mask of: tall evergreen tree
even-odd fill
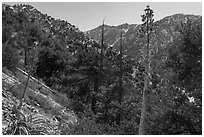
[[[147,112],[146,107],[147,109],[147,105],[148,95],[150,91],[149,90],[149,85],[151,77],[150,65],[150,61],[149,50],[150,50],[149,43],[149,38],[150,24],[152,24],[154,20],[153,19],[153,11],[148,5],[147,8],[143,11],[145,11],[145,14],[141,15],[142,19],[142,21],[143,21],[146,28],[147,40],[147,47],[144,49],[146,49],[145,54],[146,52],[145,59],[145,72],[146,74],[144,80],[143,94],[142,99],[142,104],[140,120],[139,131],[139,135],[143,135],[147,133],[145,133],[146,126],[147,126],[145,121],[146,121]]]

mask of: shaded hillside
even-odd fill
[[[3,122],[2,130],[3,134],[35,134],[39,135],[44,134],[68,134],[72,131],[70,128],[77,125],[77,116],[73,110],[72,103],[72,99],[67,98],[67,93],[60,93],[57,87],[54,84],[55,89],[50,88],[51,84],[48,84],[48,80],[50,83],[50,77],[44,72],[47,72],[52,75],[54,74],[62,68],[62,64],[65,66],[66,61],[77,60],[74,54],[78,48],[74,46],[83,43],[87,43],[93,41],[85,37],[83,33],[77,28],[66,21],[55,19],[50,16],[43,14],[32,6],[23,4],[11,6],[10,5],[2,4],[2,58],[3,69],[2,76],[2,105],[3,103],[2,112],[2,124]],[[30,73],[31,75],[27,87],[26,82]],[[23,100],[21,109],[18,109],[21,103],[21,99]],[[53,69],[54,64],[56,69],[54,71]],[[24,90],[26,91],[24,97],[23,94]],[[48,55],[46,59],[44,55]]]
[[[52,17],[42,13],[33,7],[29,5],[16,5],[12,6],[3,4],[2,7],[2,32],[3,58],[2,64],[9,69],[13,69],[17,66],[25,70],[29,66],[35,66],[34,76],[40,78],[45,81],[48,86],[52,86],[53,81],[50,80],[50,77],[57,71],[65,69],[68,63],[75,63],[78,57],[78,52],[80,52],[81,47],[89,45],[89,48],[93,48],[92,45],[96,43],[84,35],[76,26],[71,24],[66,21],[52,18]]]

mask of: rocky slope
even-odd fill
[[[77,125],[77,117],[73,111],[69,110],[65,107],[63,103],[58,101],[67,98],[60,96],[53,90],[48,87],[42,83],[37,81],[35,78],[31,77],[26,91],[25,98],[22,105],[22,109],[19,111],[15,111],[19,104],[25,84],[27,77],[27,73],[19,69],[15,74],[11,73],[11,72],[4,68],[2,74],[2,128],[3,134],[16,134],[13,129],[15,124],[13,122],[20,120],[24,125],[18,127],[26,128],[27,134],[36,134],[38,135],[43,134],[52,135],[59,134],[63,134],[64,129],[66,132],[66,134],[69,133],[68,129],[73,126]],[[18,118],[18,114],[20,115]]]

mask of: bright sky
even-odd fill
[[[86,31],[97,27],[102,24],[103,19],[105,18],[105,24],[116,26],[117,25],[125,23],[132,24],[138,24],[142,23],[141,20],[141,14],[143,14],[147,4],[153,9],[154,13],[154,17],[155,21],[159,20],[166,16],[172,15],[178,13],[191,14],[198,15],[202,15],[202,2],[22,2],[25,4],[29,4],[44,14],[47,14],[55,18],[66,20],[70,23],[77,26],[81,31]],[[5,4],[15,4],[13,3],[7,3]]]

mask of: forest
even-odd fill
[[[46,14],[42,13],[30,5],[21,4],[13,5],[2,4],[2,126],[2,134],[7,135],[39,135],[43,134],[48,135],[202,135],[202,16],[179,14],[166,17],[158,21],[154,21],[154,10],[150,6],[144,7],[144,14],[141,16],[142,24],[124,24],[117,26],[107,26],[104,19],[99,27],[86,32],[82,32],[75,26],[64,20],[56,19]],[[5,77],[14,81],[12,86],[9,82]],[[31,106],[32,110],[27,107]]]

